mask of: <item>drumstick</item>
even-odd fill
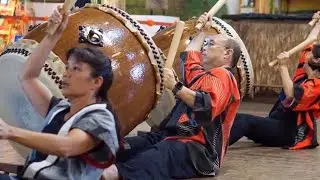
[[[70,9],[73,2],[72,0],[65,0],[64,5],[63,3],[62,11],[59,13],[63,14]],[[53,34],[59,26],[59,24],[52,24],[48,26],[46,32],[51,35],[53,35]]]
[[[184,29],[185,23],[183,21],[179,21],[176,25],[176,27],[173,39],[172,40],[165,65],[166,68],[171,68],[173,64],[175,57],[176,54],[178,49],[182,34]]]
[[[303,48],[312,43],[316,41],[318,39],[316,38],[310,38],[308,39],[307,39],[295,47],[288,51],[289,56],[290,56],[295,53],[302,50]],[[269,63],[270,68],[271,67],[275,66],[278,62],[278,58],[277,60],[275,60]]]
[[[219,0],[210,10],[207,15],[207,20],[210,17],[214,16],[226,2],[228,0]],[[201,29],[205,24],[206,23],[202,24],[204,23],[198,23],[196,26],[196,28],[199,32]]]
[[[309,24],[312,28],[319,20],[320,19],[318,19],[314,19],[310,21]]]

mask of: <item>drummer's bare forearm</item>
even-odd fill
[[[58,34],[50,36],[45,36],[43,40],[39,43],[38,47],[31,53],[23,67],[23,69],[20,75],[20,78],[23,79],[37,78],[40,74],[44,64],[49,54],[56,44],[59,39],[61,35],[62,34]]]
[[[199,32],[193,39],[187,47],[185,51],[201,51],[201,48],[205,39],[206,35],[205,33],[201,32]]]
[[[196,92],[184,86],[183,87],[180,91],[176,92],[178,93],[176,94],[178,98],[179,98],[190,107],[193,108],[194,106],[195,99],[196,97]]]
[[[45,154],[56,155],[56,156],[65,157],[76,156],[84,153],[95,147],[97,143],[90,135],[78,129],[70,131],[67,136],[60,136],[53,134],[35,132],[22,129],[21,128],[11,127],[11,132],[8,139],[12,141],[16,142],[32,149],[34,149]],[[79,143],[79,139],[83,140],[84,139],[86,143]],[[72,137],[69,136],[72,131]]]
[[[294,96],[293,91],[293,81],[291,80],[287,65],[280,65],[279,70],[280,72],[283,85],[283,89],[285,94],[286,94],[287,97],[291,97],[292,98]]]
[[[22,72],[19,77],[21,86],[24,92],[28,99],[39,114],[44,117],[46,116],[52,95],[51,91],[38,79],[44,64],[50,52],[54,47],[61,35],[60,34],[56,34],[51,36],[47,36],[42,40],[37,48],[33,52],[29,57],[24,66]]]

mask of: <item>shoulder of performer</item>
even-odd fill
[[[224,78],[228,78],[232,79],[233,77],[233,76],[232,72],[227,69],[223,67],[216,67],[218,68],[213,68],[209,71],[211,75],[215,76],[222,79]]]

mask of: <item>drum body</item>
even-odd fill
[[[239,62],[237,66],[233,71],[234,75],[237,80],[240,93],[242,98],[246,95],[250,95],[252,91],[254,75],[250,57],[246,48],[244,44],[241,39],[233,28],[228,24],[222,20],[216,17],[213,17],[212,22],[212,27],[211,31],[213,35],[216,34],[225,34],[229,36],[234,38],[239,44],[241,48],[241,56]],[[181,52],[185,50],[187,46],[195,35],[197,33],[195,28],[196,24],[196,19],[185,21],[185,26],[174,62],[173,67],[177,74],[181,80],[180,63],[179,56]],[[162,96],[159,103],[163,107],[167,107],[153,110],[154,114],[147,122],[153,126],[159,125],[166,116],[170,111],[174,105],[173,100],[174,98],[172,93],[168,91],[165,91]],[[168,54],[172,40],[175,30],[175,26],[172,26],[161,30],[152,37],[158,48],[160,48],[165,57]]]
[[[124,135],[128,133],[147,118],[150,112],[156,105],[164,88],[163,89],[162,75],[163,61],[159,51],[152,39],[137,21],[133,20],[127,13],[119,9],[109,6],[87,5],[85,8],[78,9],[71,13],[68,25],[62,36],[52,51],[53,61],[61,66],[58,68],[49,63],[44,67],[41,76],[47,77],[43,81],[46,86],[52,86],[56,95],[62,96],[58,87],[67,61],[66,57],[66,53],[70,48],[77,47],[95,46],[104,52],[111,59],[114,76],[114,82],[108,94],[109,98],[112,103],[119,118]],[[7,98],[2,101],[0,107],[0,116],[3,116],[6,121],[20,127],[38,131],[43,127],[43,119],[35,111],[25,97],[17,79],[21,66],[27,59],[34,48],[26,49],[25,46],[31,43],[36,47],[39,43],[46,36],[45,29],[47,25],[46,23],[37,27],[26,35],[21,41],[9,46],[7,50],[0,58],[1,68],[1,72],[7,72],[6,67],[11,66],[15,66],[12,70],[16,71],[6,75],[6,79],[2,74],[0,81],[8,81],[8,83],[0,87],[0,92],[1,96],[8,96],[9,93],[13,98]],[[18,152],[24,156],[24,150],[18,148]],[[24,113],[32,116],[23,118]],[[17,113],[19,109],[26,112]],[[10,91],[13,89],[19,89],[16,91]],[[12,64],[19,64],[19,66],[11,65]],[[14,80],[13,84],[8,84]],[[6,116],[3,114],[12,114]]]

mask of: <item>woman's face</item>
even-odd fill
[[[66,69],[63,75],[62,82],[62,94],[68,99],[77,97],[94,95],[102,84],[100,81],[104,82],[103,81],[102,77],[93,78],[91,75],[92,69],[87,63],[79,62],[75,60],[73,56],[71,56],[68,60],[68,64],[66,65]]]

